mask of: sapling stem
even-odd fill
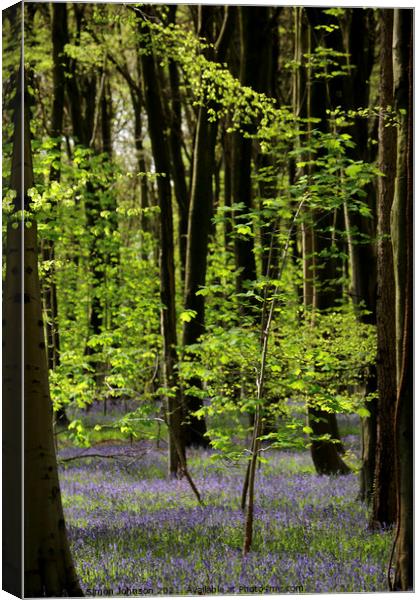
[[[292,232],[297,219],[305,199],[302,199],[293,217],[292,222],[289,228],[286,242],[283,251],[282,259],[279,268],[276,285],[271,300],[265,294],[263,306],[263,316],[267,311],[267,303],[269,303],[269,307],[267,319],[262,320],[262,328],[261,343],[262,341],[260,368],[256,381],[257,393],[257,401],[251,450],[251,458],[249,464],[249,474],[247,471],[248,486],[248,493],[243,494],[243,498],[248,496],[248,502],[245,523],[245,528],[243,552],[243,556],[246,556],[251,548],[253,536],[253,518],[254,506],[256,466],[260,449],[260,440],[262,425],[261,400],[263,396],[268,348],[268,344],[270,329],[273,318],[276,299],[280,281],[285,267]]]

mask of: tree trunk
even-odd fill
[[[174,183],[175,193],[179,214],[178,230],[180,263],[181,281],[185,282],[185,272],[187,245],[188,225],[189,199],[184,162],[182,155],[183,137],[182,128],[181,95],[178,68],[175,61],[169,60],[169,80],[171,95],[170,107],[171,107],[169,120],[170,128],[169,138],[171,158],[172,178]],[[168,8],[171,23],[175,23],[177,6],[171,4]]]
[[[232,147],[231,138],[230,134],[222,133],[224,180],[224,206],[226,211],[223,223],[224,229],[224,243],[225,251],[229,253],[232,251],[233,218],[232,211],[227,209],[232,207]]]
[[[216,124],[208,122],[205,108],[200,108],[195,139],[192,185],[189,218],[186,268],[185,277],[185,298],[184,302],[185,310],[194,310],[194,317],[184,324],[182,341],[184,348],[192,344],[196,343],[205,330],[205,303],[204,296],[196,294],[205,284],[206,276],[208,242],[212,209],[212,176],[214,165],[214,152],[216,140]],[[207,446],[206,427],[204,419],[199,419],[191,414],[202,406],[202,399],[191,393],[186,393],[185,397],[187,413],[184,436],[187,445]],[[201,381],[195,378],[189,382],[189,386],[201,388]]]
[[[311,454],[317,473],[322,474],[348,474],[349,469],[340,456],[340,451],[339,434],[336,415],[320,409],[308,402],[308,422],[315,436],[321,436],[327,434],[331,435],[333,441],[323,441],[313,440],[311,444]],[[303,298],[305,306],[314,326],[315,324],[313,309],[327,308],[331,299],[327,298],[327,306],[323,305],[320,290],[315,288],[315,278],[317,262],[315,256],[315,236],[311,221],[307,221],[303,224],[302,239],[302,247],[304,271]]]
[[[68,39],[66,8],[64,4],[52,3],[52,32],[53,54],[53,100],[51,124],[51,136],[55,143],[55,151],[61,154],[61,139],[63,127],[63,123],[65,92],[65,66],[67,62],[64,52],[64,47]],[[43,281],[41,286],[45,309],[48,365],[50,370],[55,369],[60,363],[60,343],[58,321],[57,293],[55,269],[55,249],[53,240],[44,240],[42,247],[42,259],[51,263],[47,279]],[[56,423],[66,426],[69,422],[64,407],[60,407],[55,414]],[[50,181],[60,181],[60,166],[52,165],[50,172]],[[60,163],[60,157],[54,161]]]
[[[310,221],[304,225],[303,236],[303,250],[308,253],[308,259],[304,254],[304,298],[307,306],[322,312],[335,307],[336,299],[340,299],[341,291],[337,282],[339,275],[339,266],[333,252],[335,246],[334,235],[334,216],[331,211],[317,210],[312,216],[313,222],[322,222],[322,229],[318,226],[312,226]],[[316,471],[320,474],[347,474],[350,470],[339,454],[340,445],[334,441],[339,439],[336,415],[320,409],[309,400],[308,405],[308,422],[315,437],[311,443],[311,454]],[[304,97],[299,100],[295,112],[320,119],[317,128],[325,131],[327,127],[326,122],[326,112],[329,94],[328,84],[313,77],[310,71],[306,74],[307,83],[299,77],[295,87],[303,93],[307,89],[306,107]],[[300,56],[304,55],[308,47],[310,52],[314,52],[316,46],[323,43],[322,34],[315,28],[326,19],[322,9],[308,8],[305,13],[311,26],[308,33],[302,33],[297,38],[303,46]],[[326,434],[331,435],[332,441],[315,439]],[[315,317],[313,313],[312,322],[315,326]],[[299,21],[302,27],[303,14]],[[307,127],[310,135],[311,123]]]
[[[376,193],[372,184],[368,190],[367,201],[374,217],[368,218],[357,212],[345,210],[345,221],[348,243],[349,267],[351,277],[350,294],[354,305],[356,317],[363,323],[376,326],[376,296],[377,288],[376,265],[376,250],[374,240],[376,232]],[[349,63],[355,66],[344,80],[342,96],[343,107],[347,110],[369,105],[370,77],[373,65],[375,38],[373,33],[375,24],[372,10],[354,9],[346,11],[345,28],[343,32],[344,44],[343,48],[349,55]],[[365,403],[370,415],[361,419],[362,451],[362,464],[360,474],[360,487],[359,498],[369,503],[372,501],[375,464],[377,416],[377,401],[375,399]],[[349,131],[356,146],[348,152],[353,159],[369,162],[374,158],[370,156],[368,145],[369,134],[367,119],[356,117]],[[371,368],[364,390],[365,398],[377,391],[376,365]],[[370,312],[366,314],[360,310],[361,305]]]
[[[142,54],[141,59],[145,90],[145,104],[148,116],[149,131],[156,170],[160,175],[157,180],[160,215],[160,296],[162,305],[161,314],[161,329],[163,341],[164,363],[164,380],[165,386],[169,391],[166,398],[167,412],[167,423],[169,431],[169,476],[175,477],[185,462],[185,449],[181,426],[182,418],[182,402],[177,370],[178,359],[177,354],[176,310],[175,305],[176,292],[175,285],[172,200],[170,181],[170,159],[168,149],[168,142],[164,132],[166,131],[160,86],[153,54]],[[181,451],[182,457],[178,456]]]
[[[96,73],[90,76],[78,73],[76,59],[69,59],[69,66],[70,76],[66,78],[67,95],[70,109],[73,133],[76,142],[87,148],[94,145],[95,129],[95,117],[96,101],[98,91]],[[99,205],[98,191],[92,181],[88,181],[86,185],[85,200],[86,222],[87,228],[91,233],[90,248],[89,252],[92,265],[92,292],[88,331],[88,340],[91,336],[100,334],[102,322],[101,307],[98,290],[103,280],[103,272],[101,266],[101,253],[98,244],[98,236],[93,232],[100,222],[100,213],[101,209]],[[76,43],[80,43],[80,36],[86,21],[86,11],[90,10],[90,5],[74,5],[74,10],[77,30],[76,35]],[[99,379],[98,370],[100,365],[92,357],[90,366],[94,369],[96,383]],[[67,32],[67,4],[63,2],[65,28]],[[85,348],[85,355],[89,357],[93,354],[93,349],[87,344]]]
[[[142,103],[143,105],[140,83],[135,84],[135,82],[127,81],[130,91],[134,115],[134,141],[136,152],[137,163],[140,175],[140,181],[139,185],[140,189],[140,229],[142,233],[149,231],[150,227],[146,213],[149,206],[149,194],[148,183],[146,175],[147,169],[145,157],[145,150],[143,144],[143,132]],[[144,249],[144,245],[142,242],[142,254],[144,258],[148,258]],[[138,70],[141,71],[141,66],[139,63]]]
[[[23,503],[22,466],[23,454],[22,423],[23,411],[22,360],[23,356],[22,333],[23,324],[22,301],[23,271],[22,273],[23,228],[14,229],[7,223],[7,232],[3,239],[3,259],[6,265],[5,281],[3,280],[3,303],[2,307],[3,329],[2,354],[2,538],[3,547],[2,560],[2,589],[17,597],[22,597],[22,523]],[[22,41],[22,18],[23,4],[19,3],[4,10],[2,16],[3,52],[8,53],[9,61],[9,70],[3,73],[3,119],[12,125],[15,116],[13,99],[20,79],[19,69]],[[21,182],[21,160],[12,176],[11,189]],[[23,209],[23,199],[18,195],[15,201],[15,210]],[[3,145],[7,141],[4,128],[3,137]],[[6,223],[6,219],[4,215],[3,227]],[[7,76],[9,83],[5,86]]]
[[[271,22],[271,7],[257,7],[244,6],[237,9],[238,14],[240,37],[240,57],[239,78],[242,85],[250,87],[258,92],[268,93],[268,88],[271,82],[271,64],[272,54],[269,41],[272,37],[274,29]],[[243,204],[243,208],[235,208],[235,224],[247,223],[250,219],[249,213],[253,210],[252,193],[251,163],[253,144],[252,139],[244,136],[243,132],[235,132],[233,136],[232,165],[232,195],[235,205]],[[254,238],[250,236],[235,235],[235,249],[236,267],[239,271],[236,282],[237,294],[245,291],[248,284],[256,280],[256,263],[254,251]],[[246,314],[254,313],[252,305],[248,306],[241,301],[241,309]],[[270,245],[271,232],[268,232],[268,245]],[[267,236],[263,236],[262,243],[267,242]],[[255,125],[251,125],[251,132]]]
[[[206,107],[201,106],[199,110],[195,139],[190,203],[189,210],[188,235],[185,280],[185,309],[194,311],[195,316],[183,325],[183,348],[196,343],[205,330],[205,297],[196,293],[205,285],[206,277],[208,242],[211,222],[213,197],[212,190],[212,181],[215,163],[215,150],[218,122],[209,122]],[[205,435],[206,431],[205,421],[191,414],[202,407],[202,399],[191,392],[185,394],[186,422],[184,430],[186,445],[208,446],[209,442]],[[225,17],[219,37],[214,50],[208,50],[210,58],[223,62],[226,52],[233,21],[232,7],[225,7]],[[199,6],[199,35],[211,41],[215,6]],[[191,387],[201,387],[201,381],[195,378],[189,382]]]
[[[395,314],[395,288],[390,223],[391,208],[394,195],[395,163],[396,159],[395,152],[396,141],[395,128],[387,125],[385,109],[393,104],[392,34],[393,30],[393,10],[384,8],[381,12],[381,74],[380,81],[381,111],[379,121],[379,167],[383,174],[378,180],[378,234],[377,257],[378,290],[377,295],[377,340],[378,414],[374,490],[371,520],[372,527],[384,524],[389,525],[395,522],[396,515],[395,458],[395,448],[393,427],[396,401]]]
[[[394,9],[394,83],[395,107],[399,112],[400,120],[397,149],[398,153],[395,192],[392,210],[392,241],[394,257],[396,294],[397,401],[395,423],[397,494],[396,570],[393,586],[394,590],[408,591],[413,589],[413,143],[412,139],[413,131],[413,11],[406,9]]]
[[[20,369],[24,367],[24,447],[25,453],[24,476],[24,585],[26,597],[61,596],[82,596],[69,550],[62,507],[52,427],[52,407],[49,392],[47,360],[42,315],[37,255],[37,229],[35,220],[28,219],[24,225],[21,221],[17,230],[8,224],[7,239],[5,297],[6,379],[9,387],[19,377]],[[28,105],[25,96],[25,109],[22,115],[22,89],[17,89],[11,185],[17,192],[15,209],[30,211],[27,191],[33,184],[33,178]],[[22,308],[24,321],[24,356],[22,357],[20,343],[17,339],[15,327],[21,320]],[[16,261],[19,256],[22,240],[24,255],[24,273],[22,274]],[[13,389],[6,387],[6,397],[15,398],[19,386]],[[24,148],[22,148],[22,126],[24,130]],[[21,285],[23,275],[23,296]],[[22,189],[22,170],[24,179]],[[8,327],[13,328],[9,334]]]
[[[311,454],[317,473],[322,474],[347,474],[350,470],[340,456],[343,451],[340,441],[336,415],[320,409],[309,401],[308,406],[308,417],[309,425],[312,429],[314,436],[331,435],[332,441],[321,441],[314,439],[311,444]],[[328,233],[329,229],[321,232],[318,227],[313,229],[313,278],[312,289],[314,297],[311,303],[315,310],[324,311],[334,307],[337,296],[337,286],[336,282],[338,278],[336,258],[328,255],[332,249],[332,244]],[[331,226],[332,214],[324,214],[324,221],[330,221],[327,227]],[[304,297],[310,298],[308,292],[304,290]],[[322,255],[323,263],[319,262]],[[318,214],[315,219],[320,219]]]

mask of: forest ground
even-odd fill
[[[239,506],[245,468],[243,463],[215,459],[213,451],[192,450],[187,457],[191,473],[204,501],[204,507],[198,504],[186,479],[170,481],[166,478],[166,451],[164,442],[137,441],[131,444],[121,439],[108,439],[97,443],[87,450],[62,443],[59,452],[60,477],[64,507],[72,552],[83,590],[88,595],[126,595],[242,593],[349,592],[387,591],[387,570],[392,538],[392,531],[371,532],[368,528],[368,509],[357,500],[358,478],[356,473],[339,477],[317,476],[308,451],[268,451],[264,456],[269,460],[258,469],[255,520],[255,537],[251,553],[243,560],[242,553],[244,516]],[[358,430],[349,426],[344,439],[346,447],[354,458],[360,453]],[[100,454],[109,458],[71,458],[81,454]]]

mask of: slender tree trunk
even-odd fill
[[[347,474],[350,470],[339,455],[343,450],[340,440],[336,415],[321,409],[308,402],[308,422],[315,436],[331,435],[333,441],[321,441],[314,439],[311,444],[311,455],[317,472],[321,474]],[[338,278],[337,265],[335,258],[327,255],[332,251],[332,246],[328,231],[331,226],[332,214],[328,215],[330,223],[325,231],[320,231],[318,227],[313,229],[313,247],[314,275],[313,288],[314,298],[312,303],[316,311],[324,311],[334,307],[337,296],[337,286],[336,282]],[[305,291],[303,296],[307,297],[309,293]]]
[[[66,78],[66,84],[74,137],[78,143],[87,148],[92,148],[96,153],[105,152],[111,157],[112,151],[110,120],[110,102],[107,93],[107,74],[103,69],[90,75],[78,72],[76,59],[69,59],[70,76]],[[87,229],[91,234],[89,254],[92,272],[91,298],[88,331],[88,339],[98,335],[102,332],[102,326],[107,323],[104,319],[106,307],[101,298],[105,283],[105,279],[103,266],[109,259],[103,249],[103,218],[100,213],[105,208],[110,212],[111,228],[116,228],[116,212],[110,197],[99,183],[89,180],[86,185],[85,200],[86,221]],[[93,5],[87,4],[73,5],[76,27],[76,44],[80,44],[82,33],[91,16]],[[92,348],[88,343],[85,348],[85,354],[89,359],[94,372],[95,382],[99,384],[104,374],[104,367],[96,356],[100,351],[100,347]],[[101,205],[101,197],[109,205],[105,207]],[[64,18],[67,22],[67,7]]]
[[[192,180],[189,210],[188,233],[185,279],[185,309],[194,311],[195,316],[183,325],[183,348],[196,343],[205,330],[205,303],[204,296],[196,294],[205,283],[206,277],[208,243],[213,205],[212,181],[215,163],[215,148],[217,136],[217,122],[209,122],[206,108],[200,106],[195,136]],[[191,392],[185,394],[186,416],[184,429],[186,445],[208,446],[209,442],[205,435],[206,431],[205,421],[191,414],[202,407],[202,399]],[[226,7],[224,20],[220,34],[213,50],[209,50],[210,58],[223,62],[227,49],[233,22],[232,7]],[[212,41],[213,22],[215,6],[199,6],[199,34]],[[188,383],[192,386],[201,388],[201,381],[195,378]]]
[[[242,85],[247,86],[258,92],[271,95],[272,89],[273,72],[277,67],[277,59],[273,52],[273,40],[276,34],[277,21],[273,17],[273,9],[267,6],[261,7],[242,6],[237,8],[237,16],[239,27],[240,57],[239,66],[239,78]],[[254,208],[252,174],[253,140],[245,135],[243,131],[232,134],[232,161],[231,166],[232,200],[235,205],[234,218],[234,225],[248,224],[251,220],[250,215]],[[236,281],[236,293],[242,293],[254,285],[257,277],[254,236],[237,234],[234,237],[235,259],[237,272]],[[266,222],[262,222],[260,229],[262,262],[263,268],[262,275],[272,277],[278,266],[278,256],[277,237],[274,231],[279,221],[275,218],[268,218]],[[252,297],[247,301],[243,296],[238,308],[243,316],[250,315],[255,322],[259,322],[260,308]],[[275,185],[262,181],[259,186],[261,198],[274,198],[276,193]],[[270,157],[260,154],[254,158],[258,169],[264,169],[263,177],[267,177],[267,171],[270,166]],[[274,420],[266,415],[263,420],[263,431],[266,435],[275,429]],[[247,133],[253,133],[255,126],[254,122],[246,128]],[[250,422],[253,423],[254,415],[250,414]]]
[[[227,134],[224,133],[222,141],[223,147],[224,184],[224,207],[227,209],[232,206],[232,179],[231,175],[232,169],[232,160],[231,137]],[[231,210],[225,212],[225,217],[223,222],[224,226],[224,242],[225,250],[228,252],[232,251],[233,216]]]
[[[207,254],[213,196],[212,191],[212,175],[214,167],[214,151],[216,140],[216,124],[208,122],[205,109],[200,107],[195,140],[192,187],[190,204],[186,268],[185,277],[185,298],[184,303],[185,309],[194,311],[194,318],[184,324],[183,335],[183,344],[184,348],[196,343],[205,330],[205,307],[204,296],[196,294],[205,284],[207,261]],[[185,433],[185,440],[187,445],[207,446],[206,427],[204,419],[200,419],[190,414],[202,407],[202,399],[190,393],[186,392],[185,398],[187,411]],[[188,383],[192,387],[201,387],[201,381],[195,378]]]
[[[181,281],[185,282],[185,271],[187,247],[188,227],[189,199],[184,162],[182,155],[183,140],[182,125],[181,96],[179,76],[177,64],[173,60],[169,60],[169,81],[171,94],[170,111],[170,129],[169,138],[171,158],[172,178],[174,183],[175,193],[179,214],[178,228],[180,261]],[[175,5],[169,5],[170,22],[175,24],[177,6]]]
[[[331,211],[317,210],[311,217],[313,222],[320,222],[323,226],[311,226],[311,219],[304,224],[302,239],[304,252],[309,251],[308,257],[304,257],[304,298],[307,306],[322,312],[334,307],[336,300],[340,298],[341,290],[337,282],[339,275],[339,266],[333,252],[335,248],[334,231],[334,216]],[[311,454],[316,471],[321,474],[347,474],[350,470],[339,455],[343,450],[340,442],[336,415],[321,409],[309,400],[308,405],[308,422],[315,438],[311,443]],[[296,80],[295,89],[296,113],[313,118],[318,118],[319,122],[316,127],[326,131],[326,112],[329,95],[328,85],[324,81],[316,79],[310,71],[305,74],[299,73]],[[323,44],[322,30],[315,29],[326,19],[323,10],[315,8],[307,8],[304,15],[298,12],[298,22],[302,30],[296,39],[303,45],[299,54],[302,58],[307,51],[314,52],[316,47]],[[332,441],[315,439],[326,434],[331,435]],[[296,93],[306,94],[306,98],[298,98]],[[306,30],[305,15],[311,27]],[[315,325],[315,313],[312,312],[312,324]],[[309,136],[311,131],[311,123],[308,127]]]
[[[395,286],[390,224],[391,208],[393,200],[396,158],[395,152],[396,140],[395,129],[386,122],[385,108],[393,105],[393,76],[392,53],[393,10],[384,8],[381,12],[381,75],[380,80],[381,112],[379,122],[379,167],[383,174],[378,180],[378,235],[377,258],[378,289],[377,298],[377,339],[378,412],[374,491],[371,519],[371,526],[394,523],[396,519],[396,491],[394,462],[395,458],[395,448],[393,426],[396,402],[395,313]]]
[[[103,199],[100,207],[108,212],[102,236],[105,247],[102,254],[102,258],[104,271],[103,276],[104,297],[102,311],[102,323],[107,330],[111,330],[113,326],[113,318],[119,299],[113,288],[118,288],[119,280],[120,249],[119,244],[112,236],[118,232],[118,224],[117,199],[115,193],[108,188],[104,186],[102,190],[103,194]],[[112,170],[113,148],[112,132],[113,106],[109,74],[104,74],[103,92],[100,103],[101,143],[101,151],[106,155],[109,166]]]
[[[68,39],[66,9],[64,4],[52,3],[52,32],[53,54],[53,102],[51,124],[51,136],[55,142],[55,151],[61,154],[61,139],[63,127],[63,123],[65,92],[65,66],[67,62],[64,53],[64,46]],[[51,371],[60,364],[60,344],[58,320],[57,290],[55,268],[55,249],[53,240],[45,240],[42,246],[42,257],[44,261],[50,261],[50,267],[47,280],[42,282],[41,286],[46,316],[46,327],[48,366]],[[62,425],[67,425],[69,421],[66,415],[64,407],[60,407],[55,414],[56,421]],[[53,165],[50,171],[50,181],[60,181],[60,166]],[[60,157],[54,161],[60,163]]]
[[[181,426],[182,418],[182,403],[181,394],[177,371],[177,341],[175,300],[176,296],[175,281],[172,204],[170,180],[170,159],[168,149],[168,142],[165,135],[164,113],[158,75],[153,54],[146,55],[142,53],[141,58],[145,89],[145,104],[148,116],[149,128],[152,150],[157,172],[163,174],[157,179],[160,218],[160,296],[162,305],[161,316],[161,329],[164,348],[164,380],[166,388],[171,390],[166,399],[169,436],[169,475],[175,477],[185,462],[185,449]]]
[[[80,75],[77,70],[77,63],[76,59],[69,59],[69,66],[70,76],[66,78],[67,95],[69,104],[74,138],[76,142],[87,148],[94,145],[95,129],[94,125],[97,94],[97,79],[95,74],[89,77],[85,74]],[[90,249],[90,255],[92,266],[92,286],[88,333],[88,340],[94,335],[100,334],[102,325],[101,306],[99,295],[99,288],[103,279],[98,236],[93,233],[100,222],[100,210],[98,195],[98,191],[92,181],[88,181],[86,185],[85,198],[86,223],[87,229],[91,232]],[[76,43],[80,43],[80,36],[86,20],[86,11],[90,10],[89,5],[73,5],[77,28],[76,37]],[[91,358],[91,365],[95,372],[95,381],[99,382],[99,363]],[[67,32],[67,3],[63,3],[65,28]],[[85,355],[89,357],[93,354],[93,349],[87,344],[85,348]],[[64,42],[69,43],[68,34]]]
[[[29,217],[24,225],[21,221],[16,229],[9,224],[7,236],[5,302],[6,380],[10,385],[24,366],[24,445],[25,453],[24,476],[24,556],[25,574],[24,579],[25,597],[60,596],[82,596],[69,550],[62,507],[52,427],[52,408],[49,391],[47,360],[43,326],[37,254],[37,223]],[[33,184],[33,177],[28,104],[22,112],[22,93],[19,76],[19,86],[17,90],[11,185],[17,192],[15,209],[30,211],[27,191]],[[24,329],[24,354],[22,358],[20,343],[16,341],[15,324],[20,323],[23,309]],[[24,270],[22,275],[16,261],[23,240]],[[24,137],[24,148],[22,148],[22,126]],[[7,397],[15,397],[15,391]],[[24,179],[22,189],[22,170]],[[8,326],[13,329],[8,333]],[[23,295],[21,286],[23,278]]]
[[[149,195],[148,184],[146,174],[147,170],[145,156],[145,151],[143,145],[143,126],[141,108],[142,110],[142,104],[140,90],[131,86],[130,87],[130,92],[134,114],[134,127],[135,141],[134,139],[138,167],[139,171],[142,175],[140,177],[140,208],[141,212],[140,217],[140,228],[141,232],[147,232],[149,229],[148,219],[146,215],[147,208],[149,207]]]
[[[396,569],[393,589],[405,591],[413,589],[413,441],[413,137],[413,11],[406,9],[394,9],[394,90],[397,109],[404,112],[400,112],[400,124],[398,132],[398,154],[395,193],[393,206],[392,241],[394,256],[396,291],[397,399],[395,426],[397,489],[397,502]]]
[[[367,201],[374,217],[368,218],[357,212],[345,210],[345,221],[348,243],[349,267],[351,277],[350,294],[354,305],[356,317],[363,323],[376,326],[376,298],[377,288],[376,265],[376,249],[373,241],[376,233],[376,194],[373,185],[369,187]],[[375,37],[373,33],[375,25],[373,10],[355,9],[347,10],[345,27],[343,34],[343,48],[349,55],[349,63],[355,66],[343,81],[342,101],[345,109],[357,110],[358,106],[369,106],[369,82],[374,60]],[[360,472],[360,499],[370,503],[372,499],[375,465],[377,414],[377,402],[375,398],[365,403],[370,415],[361,419],[362,437],[362,464]],[[367,119],[356,117],[349,131],[355,144],[354,149],[349,151],[351,157],[357,160],[372,161],[368,146],[369,131]],[[375,393],[377,389],[376,364],[370,370],[364,390],[365,398]],[[361,302],[369,315],[360,310]]]
[[[265,6],[257,7],[242,6],[237,8],[240,36],[240,57],[239,78],[242,85],[252,87],[255,91],[268,93],[268,88],[271,81],[271,67],[270,62],[272,58],[271,48],[268,42],[272,37],[274,29],[271,23],[271,9]],[[253,210],[252,193],[251,163],[253,144],[252,139],[244,136],[242,132],[235,132],[233,136],[232,165],[232,192],[233,202],[237,205],[244,205],[241,209],[235,208],[235,224],[247,223],[250,219],[249,214]],[[237,276],[236,287],[238,293],[243,292],[248,284],[256,280],[256,266],[253,237],[236,235],[235,240],[235,248],[236,266],[239,271]],[[254,311],[242,301],[241,307],[245,314]],[[261,241],[270,244],[271,231]]]

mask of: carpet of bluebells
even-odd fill
[[[242,553],[244,515],[239,508],[245,465],[213,460],[211,451],[192,451],[189,456],[190,471],[206,505],[199,506],[186,479],[167,481],[165,451],[143,441],[131,445],[116,442],[100,444],[82,453],[107,455],[66,461],[81,452],[72,447],[60,450],[60,472],[63,500],[72,551],[84,592],[88,595],[127,595],[247,593],[350,592],[385,591],[387,565],[392,539],[392,531],[371,532],[368,528],[366,507],[357,501],[358,483],[356,474],[338,477],[317,476],[313,469],[309,453],[287,451],[267,452],[268,462],[259,466],[255,518],[255,536],[252,550],[244,560]]]

